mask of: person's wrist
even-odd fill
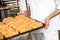
[[[45,19],[49,20],[52,18],[48,17]]]
[[[50,20],[50,18],[46,18],[46,20]]]

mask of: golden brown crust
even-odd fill
[[[44,25],[42,23],[38,22],[37,22],[34,20],[27,17],[23,15],[18,15],[20,16],[16,16],[14,19],[15,23],[14,21],[10,26],[11,26],[15,29],[19,31],[20,33],[25,32],[30,30],[35,29],[39,27],[42,27]],[[28,28],[28,29],[27,30],[27,28]]]
[[[19,32],[6,25],[2,25],[2,27],[0,29],[0,33],[4,35],[6,38],[9,37],[19,34],[17,33]]]
[[[9,37],[13,36],[18,34],[18,31],[21,33],[29,31],[33,29],[35,29],[39,27],[42,27],[44,25],[40,22],[37,22],[34,20],[30,18],[23,15],[19,15],[21,16],[16,16],[15,18],[9,17],[5,19],[1,22],[0,23],[0,33],[4,35],[6,38]],[[5,23],[5,24],[4,25],[4,23]],[[15,30],[14,31],[14,29],[15,29]],[[7,34],[8,34],[8,35],[7,36]]]
[[[32,28],[30,27],[26,27],[22,28],[18,31],[21,33],[22,33],[32,30]]]
[[[18,34],[18,31],[10,29],[10,30],[5,33],[5,35],[3,32],[3,34],[6,38],[14,36]]]
[[[3,35],[1,33],[0,35],[0,40],[2,40],[3,39]]]
[[[9,18],[6,18],[1,22],[7,24],[13,20],[13,17],[7,17]]]
[[[43,24],[41,23],[35,22],[37,23],[31,24],[33,29],[35,29],[43,26]]]

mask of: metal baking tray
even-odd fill
[[[46,26],[45,25],[44,23],[43,26],[35,29],[33,29],[29,31],[23,32],[25,33],[20,33],[11,37],[5,38],[5,36],[3,40],[5,40],[13,38],[24,34],[37,30],[42,28]]]
[[[23,33],[19,33],[19,34],[6,38],[5,36],[3,40],[5,40],[13,38],[24,34],[37,30],[42,28],[45,27],[45,24],[41,22],[42,24],[44,25],[42,27],[38,27],[38,28],[27,31]],[[39,22],[41,21],[38,21],[34,19],[33,20],[37,21],[35,22]],[[33,18],[28,17],[31,19]]]

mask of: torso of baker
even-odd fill
[[[31,10],[31,18],[35,19],[39,21],[44,22],[45,18],[49,16],[49,15],[55,11],[56,6],[54,0],[29,0],[29,2]]]

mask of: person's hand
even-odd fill
[[[26,11],[21,11],[16,14],[18,15],[23,15],[27,16],[28,12]]]
[[[49,25],[49,18],[46,18],[45,21],[45,29],[48,29]]]

